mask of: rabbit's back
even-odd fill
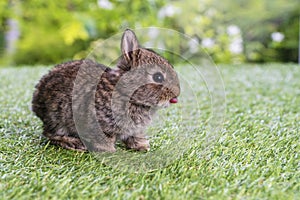
[[[48,74],[44,75],[40,81],[36,86],[36,90],[34,93],[32,103],[32,109],[36,114],[44,123],[44,135],[55,134],[53,133],[59,134],[60,131],[63,136],[65,134],[74,136],[78,136],[73,119],[72,107],[72,103],[74,84],[76,80],[78,72],[81,67],[97,67],[102,69],[100,70],[106,70],[105,66],[100,65],[94,62],[87,60],[81,60],[77,61],[73,61],[61,64],[54,67]]]

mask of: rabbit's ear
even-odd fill
[[[138,49],[139,49],[139,44],[137,38],[135,34],[132,30],[128,29],[127,28],[123,34],[121,42],[121,49],[124,57],[127,61],[128,62],[132,61],[133,57],[132,56],[134,51]]]

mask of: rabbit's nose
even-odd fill
[[[171,99],[170,100],[169,102],[173,104],[178,102],[178,99],[176,97]]]

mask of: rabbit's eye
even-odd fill
[[[164,81],[164,77],[162,73],[158,72],[157,71],[154,75],[153,73],[153,80],[158,83],[162,83]]]

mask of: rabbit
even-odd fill
[[[178,102],[178,97],[180,94],[180,86],[178,77],[172,65],[164,58],[152,50],[141,47],[135,34],[132,30],[126,29],[122,35],[121,44],[121,50],[122,54],[118,60],[116,68],[111,68],[88,59],[71,61],[57,65],[45,75],[41,79],[35,87],[32,100],[32,111],[40,118],[43,123],[43,135],[49,139],[51,143],[55,144],[67,149],[82,151],[105,152],[116,152],[115,144],[118,139],[125,144],[126,148],[139,151],[150,151],[150,145],[145,132],[146,127],[151,123],[151,120],[157,110]]]

